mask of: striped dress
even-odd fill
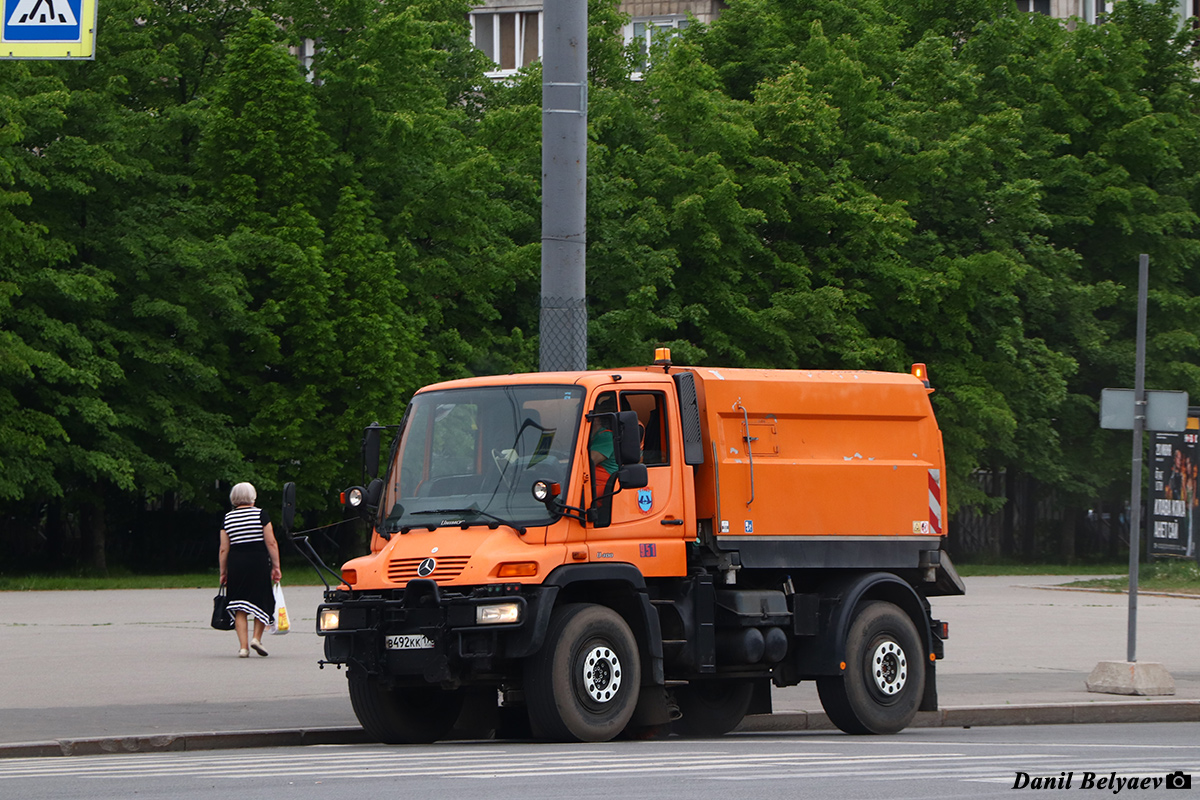
[[[252,506],[236,508],[226,514],[223,527],[229,538],[230,546],[226,564],[227,578],[228,611],[232,618],[238,610],[268,625],[273,621],[275,605],[271,582],[271,563],[264,539],[264,526],[271,521],[266,511]]]

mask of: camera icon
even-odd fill
[[[1165,776],[1165,787],[1169,789],[1191,789],[1192,779],[1192,775],[1183,773],[1180,769]]]

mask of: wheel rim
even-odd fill
[[[885,697],[894,697],[903,690],[908,678],[908,666],[904,651],[896,642],[889,639],[879,643],[872,653],[870,661],[870,672],[874,688]]]
[[[581,671],[584,693],[594,704],[606,704],[616,697],[622,682],[622,670],[619,657],[610,647],[603,645],[595,645],[586,652],[581,663]]]

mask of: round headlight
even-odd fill
[[[534,498],[539,502],[545,502],[551,496],[549,483],[543,480],[537,480],[532,487],[532,493]]]
[[[347,504],[351,507],[356,508],[362,505],[364,498],[364,490],[359,487],[353,487],[347,491]]]

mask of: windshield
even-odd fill
[[[517,525],[546,525],[554,520],[546,506],[533,498],[530,487],[539,479],[566,485],[584,400],[584,390],[574,386],[505,386],[446,390],[416,395],[410,403],[401,437],[390,464],[380,507],[380,532],[387,534],[411,528],[506,523]]]

